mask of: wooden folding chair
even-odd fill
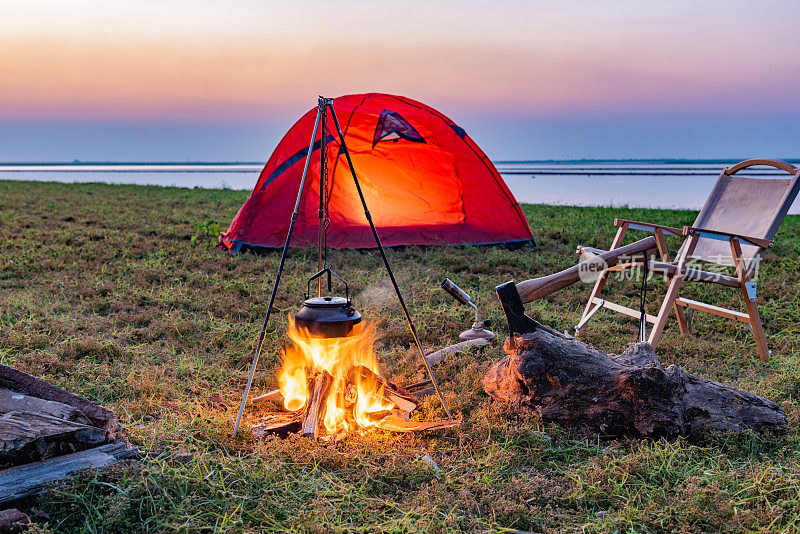
[[[688,326],[683,311],[684,307],[732,319],[749,324],[756,339],[761,360],[768,361],[770,353],[767,347],[762,324],[756,305],[757,283],[754,278],[764,252],[773,247],[773,238],[800,189],[800,170],[791,164],[779,160],[750,159],[723,170],[693,225],[678,229],[660,225],[615,218],[614,225],[619,228],[611,246],[612,250],[621,246],[628,229],[651,231],[655,236],[661,261],[652,260],[647,263],[651,271],[664,274],[668,280],[668,287],[658,316],[646,315],[645,320],[653,324],[648,340],[654,348],[659,341],[670,312],[674,309],[682,336],[688,336]],[[680,297],[679,292],[684,281],[701,281],[739,289],[744,297],[746,312],[732,310]],[[579,331],[601,307],[639,318],[642,312],[601,298],[601,294],[610,271],[640,267],[644,264],[640,261],[623,263],[602,272],[596,281],[576,330]],[[789,173],[792,177],[784,179],[771,179],[735,176],[737,172],[756,165],[766,165]],[[664,235],[683,237],[684,241],[674,261],[670,261]],[[709,271],[704,264],[735,268],[736,277]],[[604,251],[588,247],[578,247],[578,251],[590,258]]]

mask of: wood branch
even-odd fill
[[[411,393],[415,391],[423,389],[432,386],[432,381],[429,379],[420,382],[414,383],[404,387],[405,390]]]
[[[326,402],[333,380],[331,375],[326,370],[321,370],[315,375],[307,409],[301,425],[301,434],[305,437],[310,437],[316,440],[318,438],[320,426],[323,424],[326,407]]]
[[[407,421],[401,418],[396,415],[392,414],[378,422],[375,426],[381,429],[394,432],[407,432],[431,430],[436,430],[455,427],[461,425],[462,419],[454,420],[426,421],[421,422]]]
[[[0,465],[16,464],[47,459],[61,454],[74,452],[99,445],[107,440],[108,434],[105,429],[63,419],[43,413],[15,411],[4,414],[0,419]]]
[[[554,274],[521,282],[516,285],[522,303],[528,303],[542,298],[556,291],[582,280],[589,280],[591,276],[598,277],[606,267],[614,267],[621,259],[630,260],[649,251],[657,249],[656,237],[650,236],[633,243],[598,255],[584,262],[579,263],[569,268]]]
[[[374,388],[375,392],[382,391],[383,398],[387,401],[392,403],[402,410],[408,412],[412,412],[419,403],[418,399],[413,395],[401,392],[394,388],[391,384],[369,369],[364,366],[358,365],[353,367],[348,371],[347,382],[348,386],[366,382],[370,388]]]
[[[30,520],[28,516],[17,509],[13,508],[0,511],[0,533],[4,534],[19,533],[26,529],[30,522]]]
[[[121,461],[138,455],[139,451],[135,448],[127,449],[124,443],[114,443],[44,461],[19,466],[0,471],[0,504],[8,503],[33,494],[43,485],[62,479],[78,471],[91,468],[100,469]]]
[[[119,426],[115,414],[110,410],[72,393],[11,367],[4,365],[0,365],[0,387],[26,395],[50,401],[54,401],[71,406],[79,410],[89,418],[95,426],[101,427],[113,432],[119,431]]]
[[[269,401],[275,402],[276,404],[283,405],[284,399],[280,389],[276,389],[253,398],[251,402],[255,404],[263,403]]]
[[[302,421],[305,415],[304,411],[300,410],[292,412],[284,411],[269,414],[258,419],[252,427],[252,432],[255,437],[263,437],[270,434],[281,435],[287,435],[290,433],[300,431]]]
[[[476,347],[489,345],[490,343],[487,339],[479,338],[465,341],[440,349],[429,354],[425,358],[429,365],[437,365],[446,359],[447,356],[461,352],[470,347]]]
[[[485,392],[497,399],[510,402],[538,413],[544,422],[553,422],[578,432],[670,438],[701,433],[708,430],[723,431],[783,431],[787,424],[785,413],[777,404],[748,392],[687,373],[677,366],[662,368],[652,347],[646,343],[631,344],[622,355],[606,354],[598,349],[562,335],[548,328],[540,328],[517,338],[516,348],[505,347],[508,356],[490,368],[483,380]]]

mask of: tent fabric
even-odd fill
[[[435,244],[442,245],[485,244],[532,241],[533,237],[527,221],[515,199],[491,162],[465,131],[439,112],[423,104],[407,98],[384,94],[370,93],[334,98],[334,108],[345,137],[363,193],[382,242],[385,246]],[[220,243],[233,253],[247,247],[283,247],[296,199],[317,111],[316,106],[297,121],[278,144],[261,173],[251,195],[239,211]],[[327,118],[328,152],[329,214],[328,245],[335,248],[371,248],[376,246],[362,207],[330,113]],[[291,244],[295,246],[315,246],[318,240],[321,143],[321,127],[312,147],[312,159]]]

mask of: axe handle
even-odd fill
[[[605,261],[605,267],[612,267],[618,264],[621,259],[630,260],[636,255],[640,256],[650,250],[657,249],[656,239],[653,235],[633,243],[598,255],[584,262],[554,274],[521,282],[515,285],[522,303],[528,303],[542,298],[565,287],[580,281],[580,269],[586,269],[586,262],[594,262],[598,265]]]

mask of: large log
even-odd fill
[[[708,430],[729,431],[782,431],[787,425],[785,413],[777,404],[751,393],[688,373],[674,365],[662,368],[652,347],[646,343],[631,344],[621,355],[607,354],[593,347],[543,326],[516,338],[514,343],[506,343],[507,356],[488,371],[483,380],[484,390],[495,399],[512,402],[538,413],[543,421],[556,423],[573,431],[609,435],[629,435],[655,438],[697,434]]]

